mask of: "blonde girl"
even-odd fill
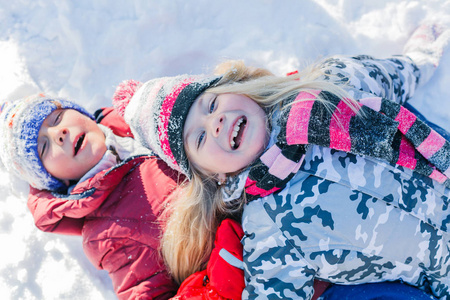
[[[446,227],[450,221],[448,203],[449,188],[450,144],[408,110],[399,105],[411,96],[417,85],[424,82],[419,65],[406,57],[378,60],[365,56],[349,58],[334,58],[336,67],[327,69],[330,59],[315,68],[288,77],[276,77],[264,70],[248,68],[238,61],[221,66],[220,76],[182,76],[152,80],[142,85],[125,109],[125,119],[130,123],[136,137],[175,169],[185,174],[191,180],[185,184],[183,196],[176,203],[163,240],[163,254],[174,277],[180,282],[194,271],[203,269],[211,251],[216,226],[225,216],[241,219],[245,234],[243,241],[246,282],[243,298],[310,299],[314,278],[341,284],[352,284],[400,280],[428,291],[439,298],[449,297],[450,235]],[[331,76],[336,69],[345,73],[347,67],[351,71],[367,69],[360,76]],[[379,83],[373,91],[354,84],[354,80],[364,83]],[[327,80],[345,79],[344,89]]]

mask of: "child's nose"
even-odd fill
[[[224,117],[225,116],[222,115],[214,117],[211,123],[211,127],[212,135],[215,137],[217,137],[220,133],[222,130],[224,123]]]
[[[67,128],[62,127],[60,128],[55,128],[55,136],[54,134],[55,141],[57,144],[62,145],[64,142],[66,138],[68,132]]]

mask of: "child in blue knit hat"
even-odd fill
[[[63,99],[46,97],[42,95],[37,95],[18,101],[2,104],[0,134],[2,142],[0,153],[1,159],[7,170],[27,181],[35,188],[62,192],[67,189],[71,182],[77,181],[100,161],[106,151],[105,136],[94,120],[93,116],[82,107],[73,102]]]
[[[42,231],[68,235],[82,235],[84,251],[93,265],[108,272],[118,299],[153,298],[167,299],[175,295],[177,288],[159,255],[159,243],[165,221],[164,209],[176,194],[176,188],[179,175],[171,170],[148,150],[134,140],[128,126],[113,108],[100,109],[93,115],[75,103],[64,99],[38,95],[4,104],[0,116],[0,157],[6,170],[31,184],[28,205],[36,225]]]

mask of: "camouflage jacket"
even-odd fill
[[[340,284],[354,284],[392,280],[400,280],[423,289],[442,299],[450,298],[450,234],[447,227],[450,222],[449,190],[433,181],[410,170],[371,158],[358,156],[313,145],[307,153],[303,164],[298,172],[283,191],[251,202],[245,206],[242,222],[245,234],[243,241],[246,288],[243,293],[243,299],[310,299],[313,293],[313,278]],[[322,64],[326,79],[342,81],[353,96],[370,93],[404,103],[414,92],[419,82],[419,71],[408,59],[400,57],[389,60],[377,60],[361,56],[353,58],[334,58]]]

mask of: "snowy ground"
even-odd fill
[[[304,66],[320,57],[335,54],[369,54],[381,57],[401,53],[404,42],[417,25],[425,19],[434,18],[450,24],[450,0],[421,0],[415,1],[385,0],[247,0],[226,0],[222,1],[200,0],[187,1],[183,0],[162,1],[154,0],[0,0],[0,100],[11,99],[38,92],[67,97],[78,101],[92,111],[101,106],[108,106],[116,85],[124,79],[146,80],[155,77],[188,73],[207,73],[219,62],[226,59],[243,59],[249,64],[266,67],[279,75]],[[31,216],[26,207],[27,186],[9,179],[4,171],[0,170],[0,238],[0,299],[115,299],[108,274],[96,270],[83,255],[80,238],[41,233],[35,228]],[[430,83],[421,90],[411,102],[433,121],[450,130],[450,49],[447,48],[438,70]]]

